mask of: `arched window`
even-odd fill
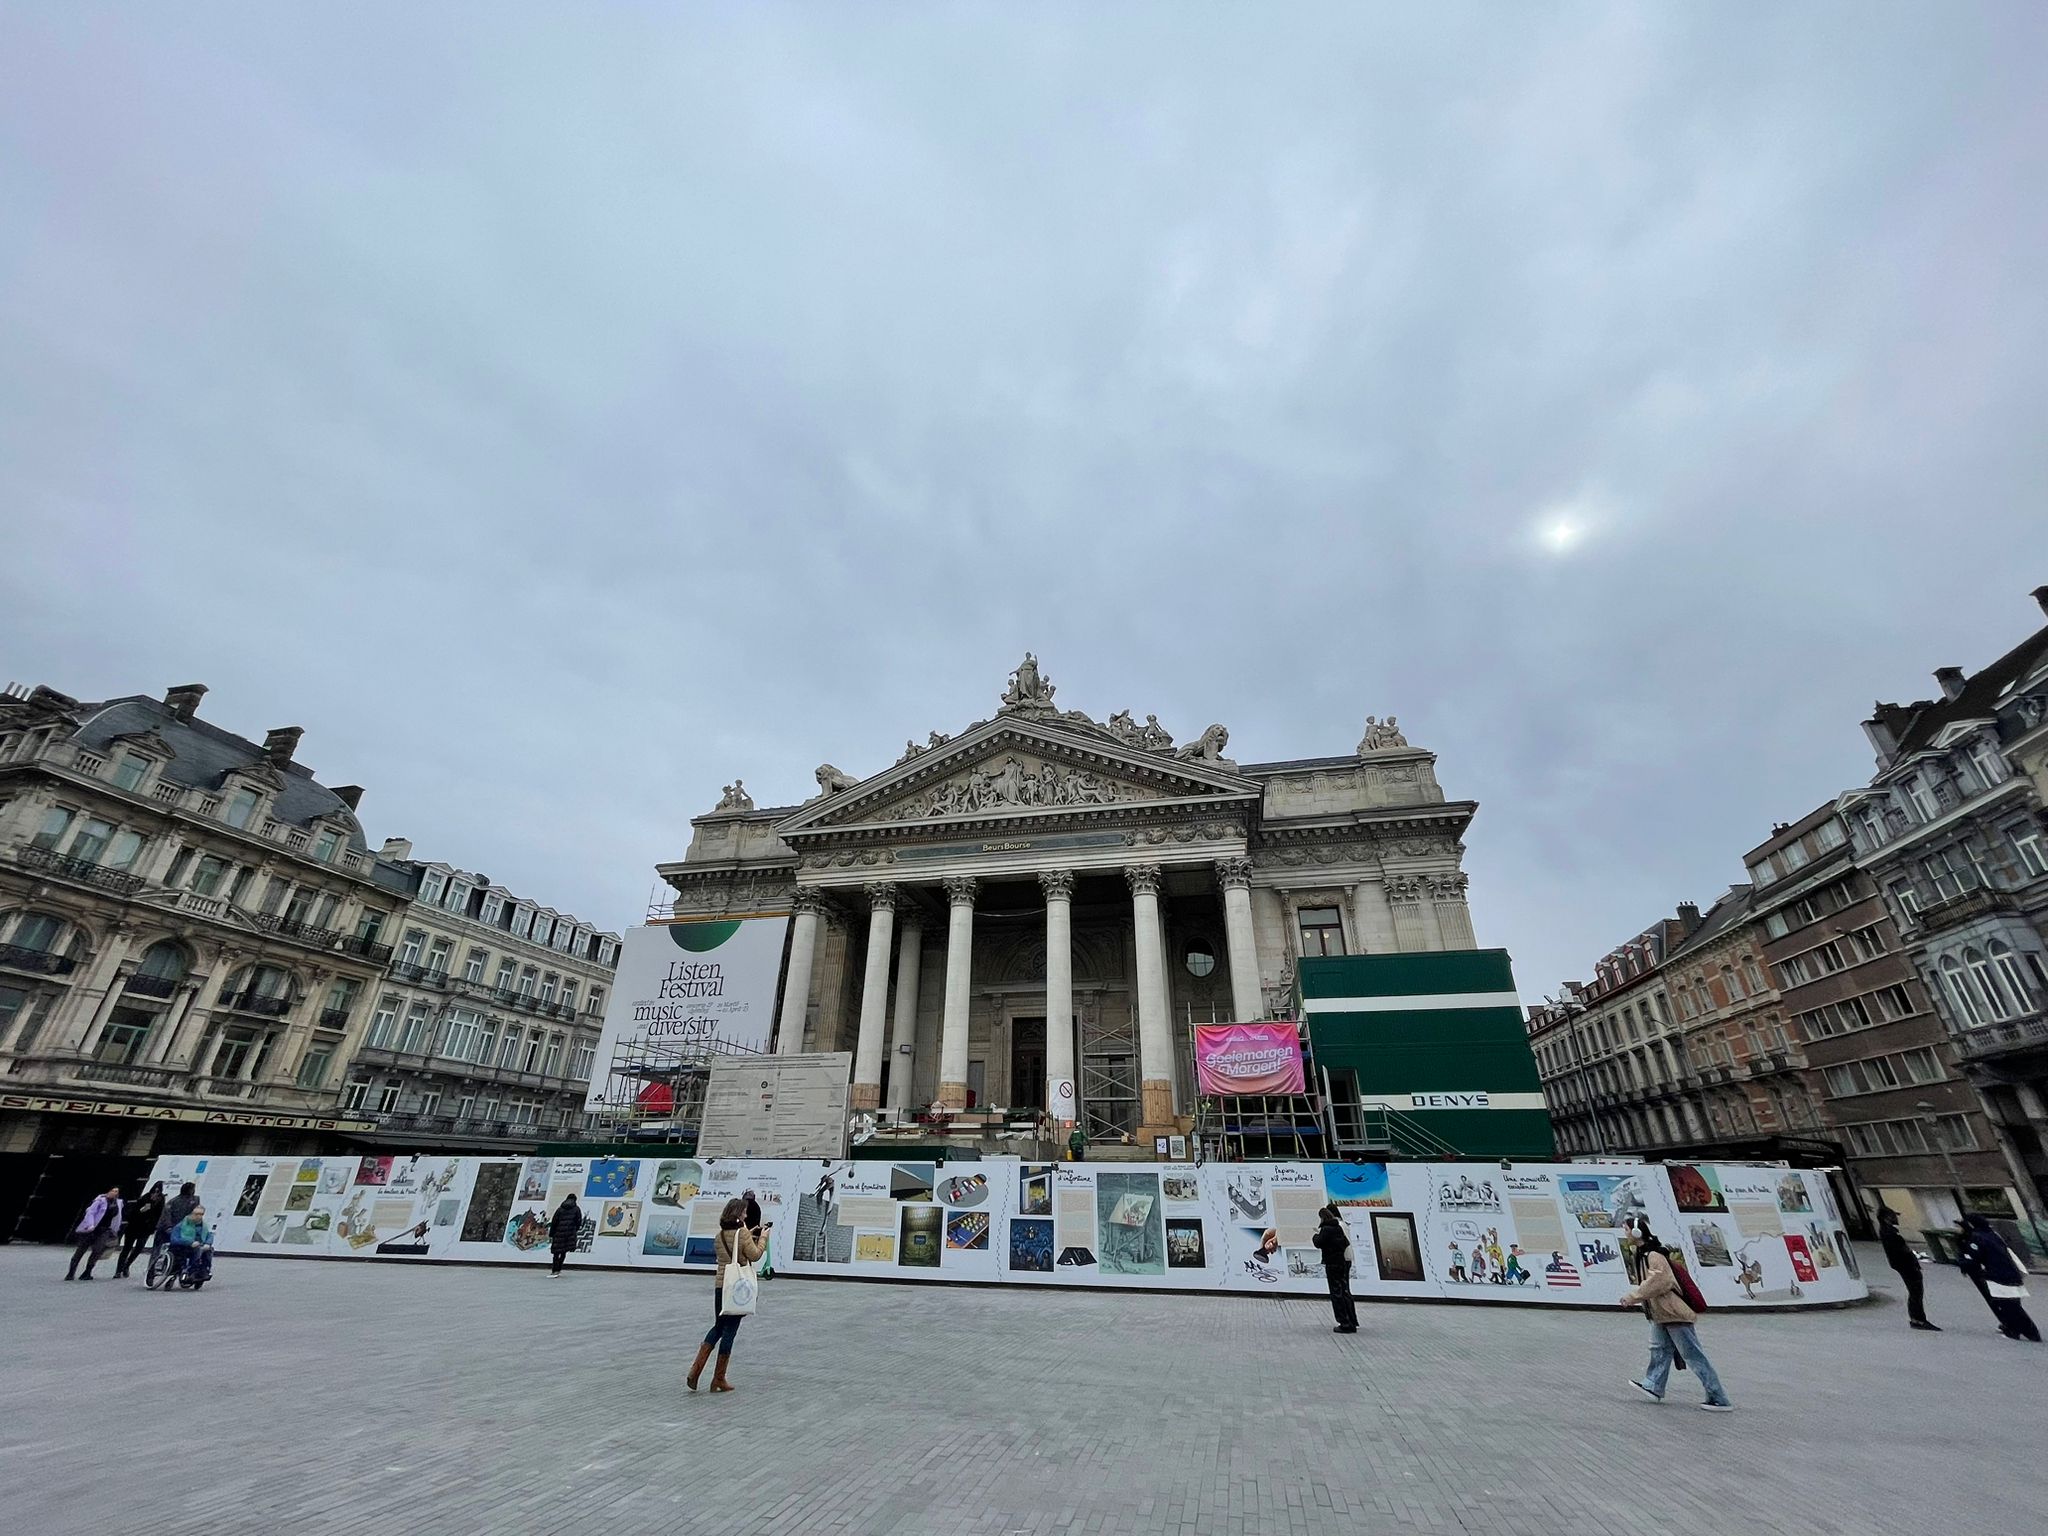
[[[1943,956],[1940,962],[1940,974],[1959,1022],[1972,1027],[1987,1023],[1988,1019],[1965,976],[1962,962],[1954,955]]]
[[[2010,997],[1982,951],[1973,947],[1965,950],[1964,959],[1970,980],[1985,1002],[1990,1019],[2002,1019],[2014,1016],[2021,1011],[2017,1000]]]
[[[145,952],[136,970],[137,975],[174,983],[182,979],[188,967],[187,953],[180,944],[170,940],[163,940],[151,945]]]
[[[1730,1002],[1743,1000],[1745,994],[1733,967],[1723,965],[1719,970]]]
[[[2033,996],[2014,950],[2002,941],[1994,940],[1989,944],[1989,954],[1996,973],[2002,980],[2019,1006],[2019,1012],[2032,1011]]]
[[[18,948],[48,954],[61,954],[69,925],[61,918],[45,912],[26,911],[15,920],[9,942]]]

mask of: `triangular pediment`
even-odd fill
[[[1106,809],[1152,803],[1242,802],[1259,798],[1260,787],[1212,761],[1126,747],[1103,739],[1099,729],[1085,732],[1053,722],[1002,717],[804,807],[777,827],[783,837],[851,828],[1055,816],[1064,811],[1098,813]]]

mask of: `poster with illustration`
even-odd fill
[[[586,1198],[617,1200],[631,1195],[636,1188],[639,1166],[636,1160],[600,1158],[590,1161],[584,1192]]]
[[[1393,1203],[1387,1165],[1383,1161],[1321,1164],[1325,1193],[1329,1202],[1342,1207],[1390,1207]]]
[[[1383,1281],[1409,1283],[1423,1281],[1426,1277],[1413,1214],[1399,1212],[1373,1211],[1371,1215],[1371,1227],[1379,1277]]]
[[[1681,1214],[1725,1213],[1728,1208],[1719,1177],[1714,1169],[1697,1165],[1673,1164],[1666,1169],[1674,1199]]]

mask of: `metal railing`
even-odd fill
[[[77,961],[69,957],[12,944],[0,944],[0,966],[47,975],[64,975],[76,969]]]
[[[63,878],[94,885],[125,895],[141,889],[146,883],[142,878],[127,872],[109,868],[91,860],[58,854],[47,848],[27,846],[19,850],[16,858],[23,866],[39,869]]]
[[[332,947],[344,937],[335,930],[318,926],[296,919],[270,914],[250,914],[250,922],[259,929],[280,936],[323,947]]]
[[[380,965],[388,962],[394,948],[359,935],[342,937],[334,945],[335,950],[340,953],[355,955]]]
[[[160,976],[137,973],[127,977],[123,987],[125,991],[145,996],[167,998],[173,995],[183,978]]]
[[[271,996],[248,991],[238,994],[223,992],[215,1007],[267,1017],[282,1017],[292,1009],[293,1001],[289,996]]]

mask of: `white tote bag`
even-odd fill
[[[2024,1284],[2018,1286],[1986,1281],[1986,1289],[1990,1296],[2000,1299],[2025,1299],[2029,1293]]]
[[[734,1260],[725,1269],[722,1301],[720,1311],[721,1316],[745,1316],[754,1314],[757,1310],[760,1284],[755,1262],[739,1262],[738,1257],[740,1250],[740,1234],[736,1230],[733,1244]]]

